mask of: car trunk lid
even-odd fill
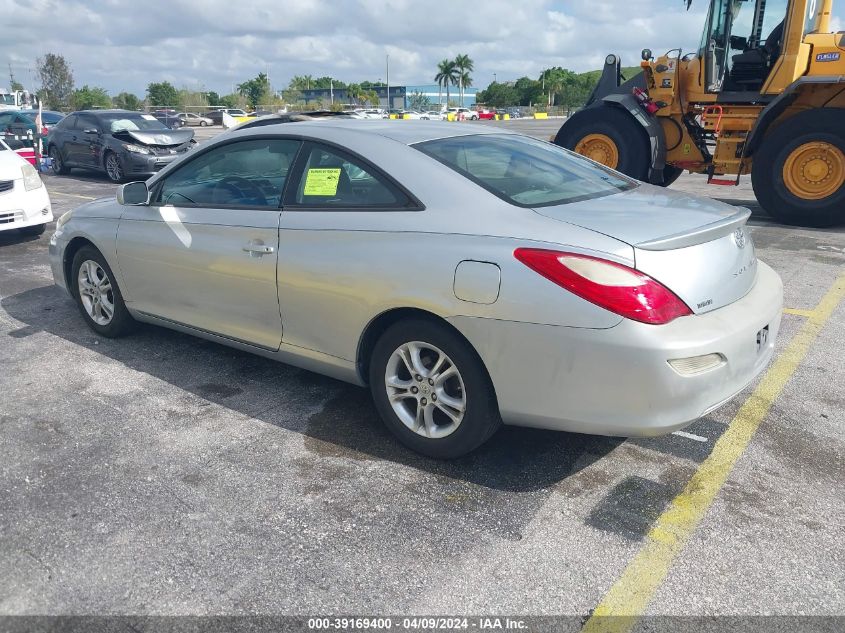
[[[551,218],[595,231],[627,243],[634,248],[635,267],[661,283],[678,295],[695,313],[704,313],[730,304],[744,296],[752,288],[756,275],[756,258],[754,247],[745,227],[751,211],[704,198],[643,184],[634,189],[614,195],[562,205],[536,208],[536,212]]]

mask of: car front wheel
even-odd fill
[[[386,330],[374,348],[370,364],[369,381],[376,407],[389,430],[405,445],[422,454],[441,459],[457,458],[470,452],[489,439],[502,423],[492,384],[479,356],[460,335],[446,325],[423,319],[414,319],[397,323]]]
[[[71,268],[72,276],[70,280],[79,309],[85,321],[94,332],[109,338],[119,337],[131,331],[135,323],[126,307],[113,273],[102,254],[92,246],[84,246],[75,254]]]
[[[124,173],[122,165],[118,156],[114,152],[109,152],[106,156],[104,162],[105,170],[108,177],[112,182],[119,183],[123,181],[124,177]]]
[[[59,175],[67,175],[71,170],[64,164],[60,150],[54,146],[49,149],[48,154],[51,160],[52,169],[54,174]]]

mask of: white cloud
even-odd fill
[[[620,54],[625,65],[637,65],[641,48],[648,47],[657,53],[677,47],[692,51],[698,44],[704,19],[703,3],[697,3],[686,13],[682,0],[571,1],[455,0],[428,3],[423,0],[313,0],[284,3],[273,0],[252,0],[246,4],[225,0],[151,0],[143,3],[127,0],[0,0],[0,15],[4,15],[4,36],[0,46],[0,61],[11,63],[17,78],[29,87],[38,87],[34,72],[35,58],[47,52],[63,54],[72,67],[77,84],[101,85],[113,94],[126,89],[142,95],[148,82],[167,80],[178,86],[202,87],[224,93],[235,84],[268,69],[274,86],[283,88],[294,74],[331,75],[346,81],[385,79],[385,55],[390,55],[390,83],[431,83],[439,60],[463,52],[475,59],[474,84],[484,88],[496,75],[500,81],[527,75],[535,78],[544,67],[561,66],[581,71],[598,68],[609,51]]]

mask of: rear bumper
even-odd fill
[[[549,326],[465,317],[450,318],[450,322],[465,335],[482,357],[493,381],[504,422],[510,424],[603,435],[626,436],[654,436],[676,431],[721,405],[743,390],[770,362],[780,325],[782,306],[782,283],[777,273],[761,262],[755,284],[747,295],[729,306],[701,315],[683,317],[661,327],[625,320],[613,328],[600,330]],[[724,357],[723,364],[699,374],[681,375],[667,361],[718,353]],[[758,347],[757,334],[768,325],[768,342]]]
[[[23,179],[14,180],[14,185],[12,190],[0,193],[0,231],[17,229],[45,224],[52,221],[53,217],[50,199],[45,186],[29,191],[24,190]]]

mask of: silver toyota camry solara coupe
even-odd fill
[[[678,430],[739,393],[769,363],[780,322],[783,288],[778,274],[758,259],[746,228],[747,210],[637,182],[551,144],[493,128],[445,123],[340,120],[269,125],[222,134],[165,168],[147,182],[124,184],[115,199],[96,200],[62,216],[49,246],[55,282],[70,292],[88,325],[103,336],[117,337],[139,320],[179,330],[370,388],[378,411],[391,431],[410,448],[435,457],[456,457],[477,448],[503,423],[604,435],[653,436]]]

